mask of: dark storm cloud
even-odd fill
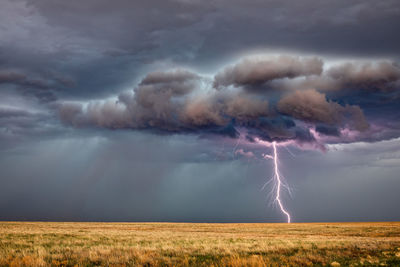
[[[148,2],[139,4],[129,1],[120,1],[113,3],[106,1],[90,1],[83,3],[75,1],[64,2],[42,1],[5,1],[2,6],[0,23],[5,27],[0,29],[1,41],[0,65],[23,70],[42,73],[56,73],[74,82],[70,86],[59,88],[58,96],[77,98],[86,97],[100,94],[105,95],[115,93],[126,87],[131,86],[146,65],[159,61],[190,57],[190,51],[184,51],[185,47],[192,46],[190,36],[184,44],[178,44],[169,36],[177,30],[191,31],[188,27],[195,26],[203,19],[200,15],[213,9],[209,7],[197,4],[181,3],[173,1]],[[167,41],[171,50],[167,49],[165,45]],[[110,69],[119,69],[110,73]],[[176,14],[171,16],[165,14]]]
[[[65,84],[67,82],[57,77],[48,77],[44,78],[40,77],[35,77],[35,75],[29,75],[22,72],[14,70],[0,69],[0,86],[3,84],[15,86],[17,90],[21,91],[24,94],[28,94],[32,95],[36,97],[40,100],[44,102],[48,102],[55,101],[56,97],[53,90],[56,86],[57,83]]]
[[[346,62],[323,68],[323,59],[297,56],[267,57],[260,55],[258,61],[254,55],[251,59],[243,59],[236,65],[226,68],[216,74],[213,80],[208,77],[184,69],[150,72],[139,83],[133,91],[121,93],[116,100],[92,101],[87,103],[69,102],[60,102],[59,111],[62,121],[67,124],[80,127],[91,126],[115,129],[143,129],[169,133],[217,134],[237,138],[242,131],[249,140],[261,139],[269,141],[293,141],[299,144],[309,143],[318,148],[323,148],[325,143],[336,143],[362,141],[376,141],[399,136],[396,119],[392,125],[381,123],[388,120],[386,112],[396,112],[398,100],[393,94],[398,94],[400,73],[400,69],[395,63],[387,61],[355,62]],[[389,109],[383,114],[372,112],[372,108],[382,105],[376,94],[391,96],[384,102]],[[249,85],[263,88],[266,82],[271,83],[270,90],[247,90]],[[363,94],[364,101],[358,103],[354,94]],[[378,127],[383,134],[378,134]],[[366,111],[370,116],[365,116]]]
[[[214,83],[215,87],[234,85],[237,86],[260,86],[275,79],[290,78],[301,76],[316,75],[320,75],[323,69],[323,63],[321,59],[315,58],[304,58],[285,56],[281,56],[273,59],[245,59],[235,65],[226,68],[215,76]]]
[[[160,71],[150,73],[145,76],[139,85],[148,85],[165,84],[169,84],[169,90],[177,91],[176,94],[183,94],[192,89],[190,86],[183,89],[179,91],[179,86],[182,82],[183,84],[187,81],[195,80],[200,78],[199,76],[189,71],[185,70],[178,70],[180,69],[168,73]],[[177,84],[170,84],[175,83]]]
[[[9,105],[0,105],[0,151],[3,152],[7,149],[20,145],[28,140],[38,140],[60,134],[60,130],[59,123],[54,119],[52,114],[44,111],[28,111],[23,107],[13,107]]]
[[[310,90],[297,91],[282,98],[277,105],[278,110],[282,113],[290,116],[296,119],[302,120],[306,122],[319,123],[323,123],[331,125],[342,126],[347,118],[351,128],[354,128],[359,131],[367,130],[369,126],[364,116],[362,110],[357,106],[349,106],[351,105],[342,106],[337,103],[327,100],[325,95],[316,91],[315,89],[308,89]]]
[[[251,65],[243,68],[243,73],[236,73],[241,78],[245,75],[258,75],[258,79],[264,80],[253,87],[253,81],[251,80],[241,82],[240,86],[255,88],[260,90],[266,88],[265,82],[270,81],[267,87],[271,89],[280,89],[301,90],[313,88],[320,90],[327,91],[334,90],[343,91],[347,89],[357,91],[361,90],[378,91],[393,91],[398,89],[400,77],[400,68],[397,62],[386,60],[349,60],[349,62],[331,64],[323,69],[323,60],[314,58],[315,62],[320,62],[320,70],[315,72],[303,73],[299,73],[295,76],[278,76],[270,78],[268,73],[263,73],[262,68],[257,67],[255,70],[251,71]],[[290,72],[290,67],[288,66],[282,69],[283,72]],[[268,65],[272,66],[271,62],[263,61]],[[217,74],[216,81],[221,74]],[[274,68],[275,71],[280,68]]]
[[[70,124],[80,126],[89,125],[110,128],[152,129],[170,132],[204,132],[208,131],[225,133],[231,120],[244,121],[267,115],[268,111],[268,102],[253,97],[238,93],[212,92],[202,92],[201,84],[205,82],[200,76],[186,70],[179,69],[165,72],[155,72],[147,74],[133,91],[120,94],[117,100],[106,100],[102,102],[90,102],[86,105],[74,102],[61,103],[60,110],[60,116],[63,121]]]
[[[316,131],[325,135],[332,136],[339,136],[340,134],[338,128],[333,126],[320,124],[321,125],[317,125],[315,129]]]
[[[8,118],[23,117],[27,117],[33,115],[28,111],[19,109],[10,107],[1,107],[0,105],[0,118]]]
[[[188,65],[206,70],[213,68],[234,56],[253,49],[303,51],[320,54],[369,57],[389,57],[398,58],[400,43],[397,32],[400,12],[397,1],[338,1],[327,3],[311,0],[294,3],[290,1],[219,1],[204,2],[196,1],[147,1],[139,4],[133,1],[119,0],[112,3],[108,1],[50,1],[46,0],[14,1],[7,0],[2,3],[1,24],[5,27],[0,31],[1,41],[0,65],[38,72],[54,72],[72,81],[71,86],[61,87],[57,95],[69,98],[79,98],[102,97],[117,93],[135,83],[142,74],[158,64],[173,63]]]
[[[133,92],[126,92],[119,95],[118,100],[107,100],[103,102],[95,102],[89,103],[86,108],[82,104],[76,103],[70,103],[62,104],[60,111],[61,118],[65,121],[69,121],[77,125],[91,124],[102,127],[115,128],[144,128],[151,127],[174,131],[178,126],[174,117],[182,106],[183,98],[189,94],[196,87],[199,77],[195,74],[185,70],[175,70],[168,72],[155,72],[147,74]]]
[[[385,62],[369,63],[362,63],[358,64],[350,63],[339,65],[328,70],[327,76],[332,78],[337,81],[338,87],[346,87],[358,89],[387,90],[394,89],[398,89],[399,84],[394,84],[400,80],[400,67],[392,62]]]
[[[342,207],[349,203],[359,203],[344,213],[354,218],[399,218],[394,203],[398,203],[397,184],[398,152],[392,151],[390,156],[375,147],[385,142],[377,142],[372,150],[343,152],[338,157],[344,161],[330,168],[338,154],[330,144],[378,141],[400,137],[399,57],[400,53],[400,5],[398,0],[278,1],[219,0],[215,1],[155,0],[146,1],[114,0],[61,1],[45,0],[3,0],[0,12],[0,219],[145,220],[248,221],[272,220],[281,216],[272,209],[265,214],[265,192],[256,193],[265,181],[265,162],[248,167],[233,158],[249,159],[253,156],[245,146],[233,154],[232,147],[243,140],[254,146],[257,140],[284,141],[307,147],[334,150],[327,154],[329,164],[317,153],[309,151],[296,158],[297,165],[283,156],[283,162],[292,162],[294,181],[300,183],[310,174],[310,181],[305,181],[296,207],[298,218],[306,221],[340,217]],[[344,180],[336,184],[336,170],[341,167],[353,170],[352,166],[361,166],[357,173],[338,173]],[[338,203],[336,209],[323,209],[314,203],[317,198],[325,199],[325,204]],[[382,215],[373,217],[362,201],[382,210]],[[387,188],[377,181],[364,182],[370,173],[388,182]],[[337,192],[343,188],[349,189],[346,203]],[[355,199],[349,191],[355,188],[364,188]],[[260,151],[252,149],[255,158],[260,158]],[[380,205],[372,203],[372,194]],[[337,189],[330,198],[331,187]],[[324,180],[326,172],[332,176]]]

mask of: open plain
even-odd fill
[[[85,223],[63,222],[0,222],[0,266],[400,266],[400,222],[382,223],[315,223],[271,224],[262,223],[250,224],[162,223]]]

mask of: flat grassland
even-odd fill
[[[330,223],[278,224],[217,224],[175,223],[88,223],[56,222],[0,222],[0,266],[143,266],[340,266],[400,266],[400,222],[380,223]]]

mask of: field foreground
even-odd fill
[[[68,223],[40,222],[0,222],[0,266],[96,266],[100,265],[113,266],[210,266],[322,266],[400,266],[400,223],[324,223],[302,224],[204,224],[178,223]]]

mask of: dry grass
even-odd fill
[[[304,224],[202,224],[176,223],[63,223],[41,222],[0,222],[0,266],[153,266],[340,266],[358,266],[362,265],[375,266],[400,266],[400,223],[326,223]]]

